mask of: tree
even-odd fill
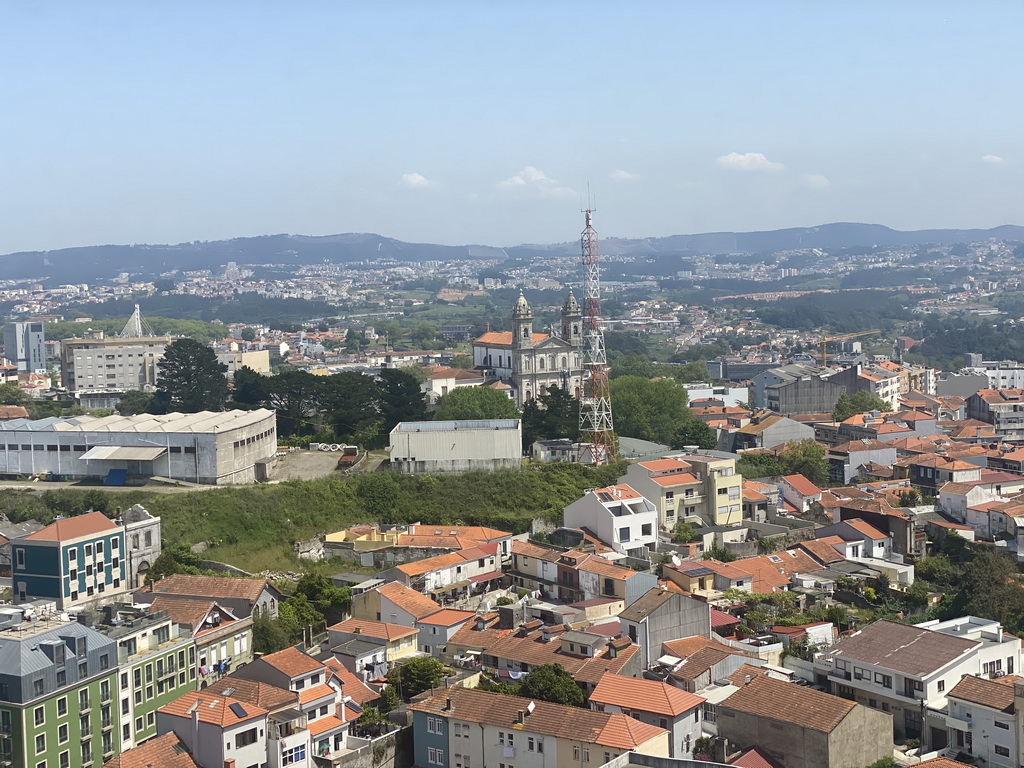
[[[611,381],[611,393],[615,416],[616,431],[619,435],[670,444],[691,415],[687,407],[688,399],[686,389],[673,380],[665,379],[654,381],[635,376],[623,376]]]
[[[392,475],[384,473],[373,473],[360,476],[356,488],[356,495],[362,503],[364,510],[372,519],[382,522],[390,522],[394,517],[398,501],[398,484]]]
[[[236,402],[254,406],[261,405],[267,402],[269,396],[268,385],[272,379],[259,373],[247,366],[242,366],[235,371],[233,382],[233,398]]]
[[[859,390],[852,395],[842,394],[837,400],[833,413],[833,420],[838,421],[844,421],[854,415],[870,411],[887,412],[891,410],[891,405],[868,390]]]
[[[28,395],[15,384],[11,383],[0,384],[0,405],[24,405],[28,400]]]
[[[778,458],[783,474],[787,475],[800,474],[816,485],[820,486],[826,484],[829,478],[828,465],[825,459],[825,448],[814,440],[809,438],[804,440],[787,443],[785,448],[780,452]]]
[[[922,505],[922,498],[920,492],[915,488],[911,488],[907,490],[899,492],[897,497],[899,506],[904,507],[914,507]]]
[[[253,649],[256,653],[269,654],[282,650],[290,645],[291,639],[281,622],[254,611],[252,628],[253,636]]]
[[[381,432],[380,391],[376,382],[371,377],[355,371],[347,371],[327,377],[325,384],[325,401],[323,405],[331,412],[331,420],[335,433],[338,437],[355,443],[366,444],[373,441]]]
[[[471,356],[466,354],[455,354],[448,363],[451,368],[462,369],[469,369],[473,367],[473,361]]]
[[[351,606],[351,593],[347,587],[337,587],[330,578],[321,574],[306,573],[299,580],[296,587],[295,595],[302,595],[323,616],[325,621],[330,624],[338,623],[348,613]]]
[[[736,464],[736,471],[746,478],[771,477],[785,474],[779,461],[774,455],[767,453],[743,453]]]
[[[527,698],[580,707],[585,705],[585,695],[570,673],[559,664],[544,664],[533,668],[521,682],[518,695]]]
[[[435,419],[442,420],[516,419],[520,417],[520,413],[513,401],[501,391],[482,387],[460,387],[451,391],[440,399]]]
[[[160,400],[169,409],[190,413],[206,410],[221,411],[228,399],[228,385],[225,376],[227,366],[219,362],[211,348],[191,338],[180,338],[166,346],[163,357],[157,362]]]
[[[574,398],[568,390],[552,385],[545,394],[540,395],[538,399],[543,411],[545,436],[551,438],[575,438],[579,430],[579,401]]]
[[[398,666],[394,667],[388,672],[387,677],[389,684],[395,686],[403,699],[407,701],[421,693],[440,684],[444,671],[444,666],[438,659],[431,657],[418,657],[410,659]]]
[[[688,543],[694,540],[697,536],[696,530],[691,524],[684,521],[678,521],[674,530],[672,540],[677,543]]]
[[[387,685],[381,691],[379,707],[382,714],[386,714],[397,708],[400,702],[396,689],[392,685]]]
[[[676,449],[689,445],[695,445],[702,449],[715,449],[717,445],[717,436],[714,430],[703,421],[691,416],[676,433],[671,446]]]
[[[617,362],[612,366],[609,374],[610,378],[618,378],[624,376],[635,376],[648,379],[655,377],[655,367],[649,358],[643,355],[632,352],[621,356]]]
[[[438,328],[435,324],[428,321],[424,321],[417,324],[412,330],[410,335],[413,342],[419,347],[425,347],[431,344],[437,340],[440,334]]]
[[[284,436],[316,433],[315,419],[322,401],[325,380],[308,372],[292,368],[289,368],[268,379],[263,384],[265,395],[265,400],[277,413],[278,433]],[[242,385],[244,389],[242,395],[248,399],[258,396],[257,383],[247,374],[243,374]]]
[[[256,333],[254,329],[250,327],[246,327],[241,330],[240,334],[240,338],[245,341],[254,341],[256,337]]]
[[[381,369],[379,376],[379,409],[382,421],[380,435],[387,435],[400,421],[421,421],[428,418],[423,393],[415,376],[404,369]]]
[[[148,413],[153,406],[154,402],[154,394],[143,392],[139,390],[129,390],[123,394],[117,404],[116,409],[120,415],[125,416]]]

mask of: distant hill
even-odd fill
[[[208,242],[183,243],[175,245],[99,245],[40,252],[20,252],[0,256],[0,275],[11,279],[35,277],[51,282],[75,283],[113,276],[122,272],[151,276],[174,269],[191,270],[220,269],[231,260],[241,265],[276,264],[345,263],[387,257],[410,261],[442,261],[454,259],[529,258],[557,253],[577,254],[577,241],[546,245],[523,245],[501,248],[477,245],[457,246],[405,242],[370,233],[352,233],[319,237],[282,234]],[[990,238],[1024,241],[1024,227],[1007,225],[990,229],[897,231],[877,224],[836,223],[814,227],[740,233],[724,232],[637,239],[603,238],[602,251],[609,254],[676,254],[767,253],[792,249],[944,244],[981,241]]]

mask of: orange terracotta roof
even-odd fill
[[[673,487],[683,485],[695,484],[701,481],[691,473],[679,473],[670,475],[658,476],[650,478],[653,482],[663,487]]]
[[[859,533],[874,540],[883,540],[889,537],[860,518],[853,518],[842,521]]]
[[[835,549],[834,544],[845,544],[844,540],[838,536],[829,536],[819,539],[807,540],[799,543],[798,546],[806,551],[823,564],[827,565],[841,561],[845,559],[843,555]]]
[[[823,491],[801,474],[795,474],[781,477],[788,484],[802,496],[806,497],[818,495]]]
[[[687,462],[681,459],[666,458],[643,462],[639,462],[639,465],[652,472],[659,472],[671,470],[688,470],[692,466]]]
[[[344,696],[351,697],[354,702],[361,706],[380,698],[380,694],[368,686],[345,667],[341,661],[332,657],[324,662],[325,666],[329,668],[331,674],[342,682],[342,692]]]
[[[591,702],[616,706],[624,709],[637,710],[673,717],[703,704],[706,699],[660,681],[629,677],[608,673],[603,676],[589,698]]]
[[[173,574],[150,584],[151,592],[224,599],[238,599],[245,600],[250,604],[257,602],[265,589],[269,586],[266,579],[239,578],[183,574]]]
[[[376,589],[382,597],[386,598],[403,610],[410,614],[413,618],[418,619],[436,612],[441,609],[440,605],[433,600],[397,582],[391,582]]]
[[[101,512],[88,512],[83,514],[55,521],[49,525],[35,532],[22,537],[22,541],[66,541],[114,530],[118,530],[118,526]]]
[[[947,696],[963,700],[1008,713],[1014,713],[1014,683],[1022,678],[1016,675],[995,679],[988,679],[965,674],[958,683],[948,692]]]
[[[150,604],[150,612],[165,612],[174,623],[186,625],[191,628],[193,635],[201,631],[203,622],[212,610],[216,608],[225,613],[231,613],[212,600],[192,599],[158,595]],[[231,622],[221,622],[222,626]],[[232,616],[231,621],[235,620]]]
[[[785,768],[782,765],[774,760],[760,749],[756,746],[748,749],[742,752],[731,761],[730,765],[740,768]]]
[[[103,764],[103,768],[155,768],[198,768],[198,765],[192,758],[184,744],[174,732],[169,732],[123,752]]]
[[[631,499],[643,498],[642,495],[626,484],[618,484],[594,490],[593,493],[597,495],[604,493],[612,497],[612,500]]]
[[[510,331],[501,332],[494,331],[485,333],[476,339],[476,343],[483,345],[496,346],[511,346],[513,339],[513,333]],[[533,343],[536,344],[548,338],[548,334],[542,333],[533,333],[532,336]]]
[[[269,665],[290,677],[298,677],[314,673],[324,668],[324,664],[294,647],[290,647],[278,652],[261,657],[260,661]]]
[[[351,618],[329,627],[330,631],[349,633],[391,641],[418,634],[418,630],[400,625],[370,620]]]
[[[464,560],[458,553],[448,553],[414,561],[396,566],[396,570],[411,578],[417,576],[437,570],[462,564]]]
[[[194,711],[201,722],[217,725],[223,728],[229,727],[258,718],[265,717],[268,713],[266,709],[222,695],[213,695],[204,690],[188,692],[179,698],[159,708],[159,712],[184,718],[191,718],[191,708],[198,703]],[[236,714],[236,708],[231,707],[232,703],[238,705],[238,711],[245,714]]]
[[[326,683],[322,683],[300,690],[300,704],[306,704],[324,698],[330,697],[335,698],[337,691]]]
[[[313,737],[342,727],[346,724],[336,715],[324,716],[308,722],[307,729]]]
[[[211,694],[222,694],[243,702],[255,705],[273,712],[279,709],[297,706],[299,701],[299,693],[284,689],[265,683],[232,676],[222,678],[209,684],[205,691]]]
[[[421,619],[419,621],[426,624],[449,627],[466,621],[473,618],[476,615],[471,611],[452,609],[444,609]]]

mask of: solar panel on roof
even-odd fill
[[[247,713],[241,704],[236,702],[229,705],[229,709],[239,718],[247,718]]]

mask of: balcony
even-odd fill
[[[91,726],[86,726],[80,730],[80,734],[83,739],[91,737],[92,733],[92,729]]]
[[[104,718],[101,722],[101,729],[104,731],[109,731],[113,726],[113,719],[108,717],[109,718]]]

